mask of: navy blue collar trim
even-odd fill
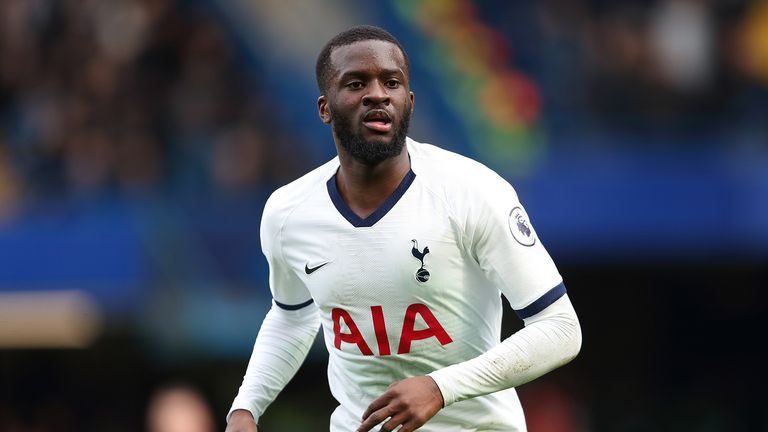
[[[333,203],[342,216],[355,227],[371,227],[387,214],[401,198],[408,189],[417,175],[410,169],[397,188],[386,200],[383,204],[365,219],[361,218],[351,210],[347,204],[342,198],[336,186],[336,174],[329,179],[327,183],[328,192]]]

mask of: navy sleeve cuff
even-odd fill
[[[526,319],[542,311],[561,297],[566,294],[566,289],[563,283],[560,284],[551,289],[525,308],[518,310],[514,310],[520,319]]]
[[[310,298],[308,301],[298,304],[291,305],[282,303],[277,301],[273,299],[274,303],[279,307],[285,310],[289,310],[292,311],[301,309],[307,306],[308,306],[314,302],[314,300]]]

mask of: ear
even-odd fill
[[[413,92],[411,91],[409,91],[409,95],[411,104],[410,111],[411,109],[411,114],[413,114],[415,97]]]
[[[320,118],[322,122],[326,124],[330,124],[331,120],[331,115],[327,99],[325,95],[321,95],[317,101],[318,113]]]

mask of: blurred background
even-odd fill
[[[644,431],[768,431],[764,337],[768,280],[768,0],[544,0],[540,1],[394,0],[384,2],[265,0],[0,0],[0,431],[223,431],[224,417],[241,381],[256,332],[270,303],[266,263],[260,251],[258,230],[262,206],[270,192],[335,155],[330,130],[317,119],[314,62],[324,42],[341,30],[360,23],[381,25],[398,37],[410,55],[416,106],[410,136],[482,160],[512,182],[564,277],[584,330],[583,351],[573,363],[519,389],[531,432]],[[318,343],[301,371],[261,420],[265,431],[327,430],[328,416],[335,405],[327,389],[324,346]],[[509,316],[504,332],[513,332],[521,323]]]

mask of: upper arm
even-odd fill
[[[565,294],[565,289],[560,275],[552,259],[542,244],[525,209],[512,186],[503,179],[488,169],[478,176],[465,215],[465,227],[471,251],[484,273],[505,296],[514,310],[523,318],[536,314]]]
[[[287,217],[287,210],[281,206],[274,193],[265,206],[260,229],[262,250],[267,260],[269,267],[269,285],[273,298],[278,306],[288,309],[311,303],[312,297],[302,280],[298,276],[295,270],[288,265],[283,255],[283,233]]]

